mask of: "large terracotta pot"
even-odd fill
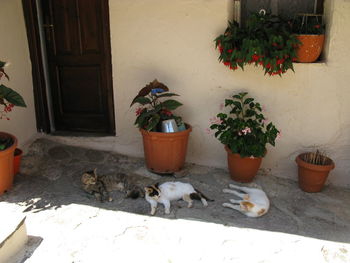
[[[184,166],[186,155],[189,135],[192,130],[191,126],[186,124],[186,130],[178,132],[171,133],[155,132],[150,132],[143,129],[140,129],[143,139],[144,150],[146,165],[149,170],[156,173],[164,174],[176,172],[180,170]]]
[[[315,62],[318,58],[320,55],[322,51],[325,37],[324,33],[323,35],[297,35],[297,38],[301,43],[297,51],[297,61],[300,62],[304,63]]]
[[[14,141],[12,145],[8,148],[2,151],[0,151],[0,195],[11,188],[13,183],[14,175],[14,168],[13,164],[14,158],[14,152],[16,148],[17,144],[17,138],[14,136],[10,134],[4,132],[0,132],[0,136],[7,136],[12,137],[13,141]]]
[[[226,145],[225,147],[226,152],[227,150],[227,155],[228,167],[230,174],[231,178],[236,181],[239,182],[245,183],[253,181],[253,180],[257,173],[261,165],[262,159],[262,157],[246,157],[242,158],[239,154],[233,153],[232,152]]]
[[[306,162],[302,160],[304,153],[297,156],[295,160],[298,166],[298,178],[299,186],[303,191],[312,193],[315,192],[319,192],[322,190],[325,183],[328,177],[329,173],[335,166],[334,162],[329,158],[329,165],[319,165],[311,164]]]

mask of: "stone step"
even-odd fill
[[[26,217],[21,213],[7,212],[1,209],[0,214],[0,263],[13,263],[18,262],[18,258],[22,258],[21,254],[23,253],[25,245],[28,239],[25,222]]]

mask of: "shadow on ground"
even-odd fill
[[[350,212],[348,206],[350,202],[350,191],[346,189],[327,187],[322,193],[310,194],[302,192],[294,181],[274,177],[267,175],[259,174],[252,186],[256,184],[262,187],[269,196],[271,203],[270,211],[264,216],[260,218],[249,218],[238,212],[223,207],[220,205],[232,196],[221,192],[231,182],[226,170],[194,165],[187,165],[184,172],[187,176],[177,179],[173,177],[154,177],[155,181],[179,180],[189,182],[209,197],[215,200],[207,208],[203,208],[200,202],[195,202],[194,207],[189,210],[184,202],[180,201],[172,203],[172,211],[170,215],[164,215],[163,207],[159,207],[156,216],[172,219],[187,219],[218,223],[224,225],[288,233],[327,240],[350,243]],[[64,145],[49,139],[42,138],[37,140],[31,145],[28,154],[24,156],[20,174],[16,176],[13,189],[0,197],[0,201],[15,203],[22,206],[26,214],[39,213],[44,210],[51,209],[56,209],[58,214],[60,207],[71,204],[79,204],[97,207],[105,209],[147,215],[151,209],[145,199],[125,199],[122,193],[113,192],[114,201],[103,203],[96,201],[95,198],[83,192],[80,186],[80,177],[84,171],[97,168],[100,174],[106,173],[125,172],[150,174],[145,170],[143,159],[132,158],[110,152],[106,152]]]

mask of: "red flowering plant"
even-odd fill
[[[7,114],[13,110],[14,106],[25,107],[26,107],[24,100],[21,95],[12,89],[8,87],[3,84],[0,84],[0,119],[5,119],[9,120],[9,117],[7,117]],[[7,62],[0,61],[0,79],[1,81],[4,76],[8,81],[10,79],[4,69],[7,64],[5,63]]]
[[[325,26],[323,23],[322,19],[322,15],[318,14],[298,14],[291,23],[293,32],[297,34],[316,35],[320,35],[324,34],[325,30]]]
[[[262,67],[266,74],[273,75],[281,75],[290,69],[294,72],[293,63],[296,59],[296,48],[299,43],[295,36],[292,32],[292,28],[288,22],[283,20],[278,16],[268,14],[252,13],[248,19],[245,26],[240,26],[236,21],[230,22],[224,34],[222,34],[215,39],[216,47],[220,52],[219,61],[234,71],[240,67],[243,71],[245,65],[250,64]]]
[[[17,93],[17,92],[1,83],[0,84],[0,119],[5,119],[10,120],[10,118],[6,116],[10,112],[11,112],[14,107],[15,106],[26,107],[26,105],[21,95]],[[10,137],[1,134],[0,139],[0,151],[4,150],[11,146],[13,143],[13,139]],[[8,75],[4,70],[5,66],[7,66],[6,62],[0,61],[0,79],[1,81],[4,76],[7,80],[9,80],[9,76]]]
[[[161,127],[160,126],[161,122],[165,120],[174,119],[179,127],[184,125],[181,117],[175,115],[172,111],[176,109],[183,104],[173,99],[167,99],[163,101],[163,99],[175,96],[180,96],[174,93],[170,93],[168,87],[155,79],[139,91],[138,95],[134,98],[130,106],[130,107],[137,103],[139,107],[137,107],[135,112],[137,117],[134,124],[139,128],[144,129],[150,131],[160,131]]]
[[[225,145],[234,153],[240,154],[241,157],[263,157],[266,152],[266,144],[270,144],[274,146],[276,138],[280,137],[280,132],[262,113],[263,109],[260,103],[254,101],[254,98],[246,97],[248,93],[244,92],[242,93],[234,94],[231,98],[225,100],[225,107],[229,107],[229,113],[219,113],[216,117],[211,119],[211,124],[210,129],[215,130],[215,136],[221,143]]]

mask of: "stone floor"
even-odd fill
[[[173,176],[161,176],[150,173],[145,169],[143,159],[127,157],[116,153],[99,151],[60,144],[49,138],[40,138],[33,143],[23,160],[20,174],[16,176],[13,189],[0,197],[0,209],[12,209],[26,214],[29,242],[25,256],[17,262],[92,262],[103,259],[107,262],[115,262],[119,259],[129,262],[141,261],[146,262],[282,262],[292,262],[310,257],[311,262],[350,262],[350,190],[328,186],[320,193],[311,194],[302,192],[294,181],[274,177],[260,172],[253,184],[247,185],[263,188],[270,198],[271,206],[267,214],[259,218],[249,218],[239,212],[224,208],[221,204],[229,199],[230,195],[222,193],[222,189],[232,182],[226,170],[187,164],[183,173]],[[190,183],[215,201],[205,208],[197,201],[190,210],[183,201],[173,202],[170,216],[166,215],[160,206],[155,217],[149,216],[150,206],[144,199],[124,199],[122,193],[113,192],[114,201],[102,203],[83,192],[80,186],[80,177],[83,171],[98,168],[99,173],[112,173],[120,171],[138,173],[159,181],[178,180]]]

